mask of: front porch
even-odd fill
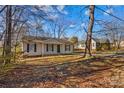
[[[65,44],[60,44],[50,43],[46,43],[32,42],[23,42],[22,49],[23,52],[24,50],[24,55],[27,56],[40,56],[49,55],[64,54],[68,54],[73,53],[73,45]]]

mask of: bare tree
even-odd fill
[[[90,16],[89,20],[90,18],[89,22],[87,35],[86,44],[85,50],[84,57],[88,55],[88,56],[92,56],[91,51],[91,43],[92,35],[92,31],[94,23],[94,14],[95,6],[94,5],[90,5],[89,10],[89,16]]]
[[[117,22],[113,22],[106,26],[106,32],[103,32],[107,34],[105,35],[109,35],[108,36],[113,43],[114,45],[115,50],[120,48],[120,44],[122,40],[123,35],[124,37],[124,33],[123,29],[124,27],[116,21]]]
[[[70,21],[71,20],[66,20],[63,18],[59,18],[55,20],[52,20],[50,23],[50,27],[49,25],[50,29],[49,27],[50,31],[51,32],[52,32],[54,38],[58,38],[59,39],[65,36],[68,30],[69,29],[74,28],[70,26],[74,25],[74,22]]]
[[[34,12],[28,10],[29,7],[32,9],[33,9],[33,7],[27,6],[8,6],[10,5],[2,7],[2,10],[1,8],[0,13],[3,13],[0,16],[4,17],[2,19],[7,19],[5,20],[1,20],[3,21],[1,26],[0,27],[1,29],[2,27],[2,34],[0,38],[1,40],[3,37],[4,43],[3,48],[3,52],[4,64],[10,63],[11,62],[12,50],[11,50],[13,47],[13,42],[12,44],[13,37],[15,42],[14,46],[18,45],[17,44],[17,40],[20,34],[20,32],[24,24],[27,24],[28,21],[29,25],[28,23],[29,26],[31,20],[29,19],[33,17],[40,18],[41,18],[41,16],[33,14]],[[18,35],[14,36],[15,32]],[[4,18],[5,14],[7,16]],[[15,50],[16,52],[16,49]]]
[[[11,61],[11,37],[12,23],[12,6],[8,5],[7,7],[6,14],[6,31],[5,36],[4,40],[5,38],[4,42],[5,46],[4,46],[5,48],[4,53],[5,51],[4,55],[5,61],[4,59],[4,64],[10,63]],[[6,58],[5,59],[5,57],[6,57]]]

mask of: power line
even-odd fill
[[[110,13],[109,13],[102,9],[96,6],[96,9],[98,9],[105,13],[106,13],[111,16],[123,22],[124,22],[124,20]]]
[[[6,7],[5,5],[0,11],[0,13],[3,12]]]
[[[100,33],[104,31],[104,32],[108,31],[112,30],[110,31],[115,30],[120,30],[118,29],[122,30],[121,29],[123,30],[124,28],[123,27],[121,28],[111,28],[107,30],[103,30],[93,31],[93,33]]]
[[[85,9],[89,7],[89,5],[85,6],[79,11],[81,12]]]

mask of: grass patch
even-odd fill
[[[25,64],[29,64],[42,65],[46,65],[55,64],[59,64],[69,62],[75,62],[84,60],[85,58],[82,57],[82,55],[59,55],[55,56],[49,56],[43,57],[31,58],[27,58],[21,61],[25,61],[27,63]]]

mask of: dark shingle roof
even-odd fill
[[[97,43],[106,43],[108,41],[111,43],[108,39],[104,38],[100,39],[96,38],[91,38]],[[83,41],[78,41],[78,43],[83,44],[85,43],[85,40],[81,40]]]
[[[82,41],[78,41],[78,44],[85,44],[85,40],[80,40]]]
[[[110,42],[111,43],[109,39],[105,38],[97,39],[99,38],[94,38],[92,39],[98,43],[103,43]]]
[[[91,38],[98,43],[100,42],[100,39],[96,38]]]
[[[66,39],[60,39],[48,37],[44,37],[36,36],[23,36],[22,40],[34,40],[45,41],[43,42],[47,41],[48,42],[52,40],[53,42],[54,40],[61,43],[72,44],[71,42]]]
[[[44,37],[34,36],[23,36],[22,39],[25,40],[45,40],[50,39],[48,37]]]

